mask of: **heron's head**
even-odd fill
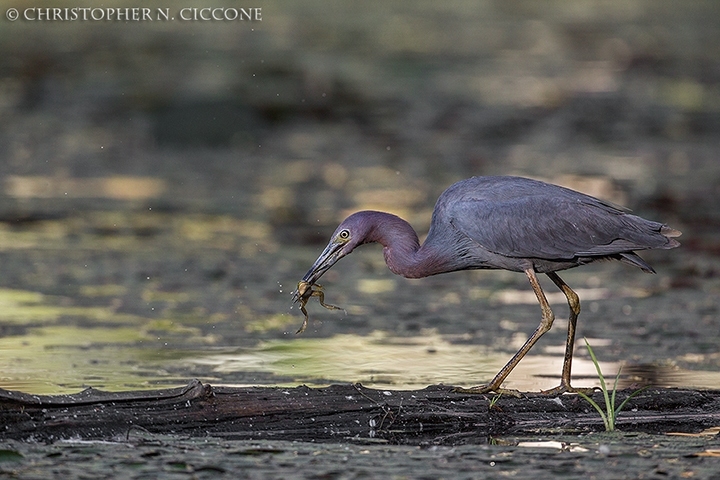
[[[373,229],[372,212],[363,211],[355,213],[346,218],[336,229],[332,235],[329,242],[325,248],[302,279],[303,282],[313,284],[328,270],[339,260],[350,253],[359,245],[363,243],[367,243],[370,233]]]

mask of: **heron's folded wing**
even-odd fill
[[[506,256],[518,258],[568,259],[580,256],[601,256],[641,249],[652,248],[652,241],[662,225],[630,215],[603,202],[542,196],[527,196],[501,201],[492,201],[481,199],[468,199],[455,203],[448,211],[451,223],[461,232],[489,251]]]

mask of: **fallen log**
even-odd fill
[[[431,386],[418,391],[372,390],[357,384],[333,385],[323,388],[248,387],[244,388],[216,387],[193,380],[185,387],[151,391],[108,392],[90,388],[73,395],[41,396],[0,389],[0,439],[49,442],[64,439],[126,440],[139,432],[221,437],[231,439],[267,439],[330,442],[349,441],[370,443],[419,444],[447,444],[484,443],[496,436],[599,431],[603,429],[602,421],[593,408],[578,395],[564,395],[553,399],[533,393],[519,399],[505,394],[493,403],[494,395],[476,395],[457,393],[450,386]],[[645,390],[631,400],[618,417],[618,429],[649,432],[694,432],[720,425],[720,391],[705,391],[656,388]],[[618,404],[633,391],[618,391]],[[596,391],[594,399],[603,406],[602,394]]]

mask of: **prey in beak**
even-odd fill
[[[301,311],[304,315],[304,320],[301,326],[295,334],[299,334],[305,331],[309,320],[307,311],[305,307],[311,297],[317,297],[320,303],[324,308],[332,310],[343,310],[342,308],[334,305],[324,303],[324,293],[321,285],[315,284],[313,285],[303,281],[299,281],[297,290],[293,294],[294,303],[299,302]],[[317,287],[317,289],[313,289],[313,287]]]
[[[296,334],[299,334],[305,331],[309,321],[306,306],[311,297],[317,297],[321,305],[325,308],[332,310],[343,310],[342,308],[334,305],[324,303],[324,293],[321,285],[314,283],[341,258],[344,256],[343,249],[346,243],[345,238],[341,237],[335,237],[327,246],[314,263],[310,269],[299,283],[296,290],[292,293],[293,303],[299,303],[301,311],[305,317],[303,322]]]

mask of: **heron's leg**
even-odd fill
[[[534,332],[517,352],[510,360],[496,375],[491,382],[486,385],[477,386],[467,389],[458,389],[457,391],[463,393],[484,393],[505,391],[499,387],[506,378],[544,333],[551,329],[554,319],[554,315],[538,280],[533,267],[528,267],[525,272],[540,304],[542,315],[540,323]]]
[[[546,274],[558,287],[566,296],[570,312],[568,326],[568,332],[560,385],[543,393],[550,395],[576,391],[571,385],[571,370],[577,319],[580,312],[580,303],[578,295],[554,272],[550,272]]]

